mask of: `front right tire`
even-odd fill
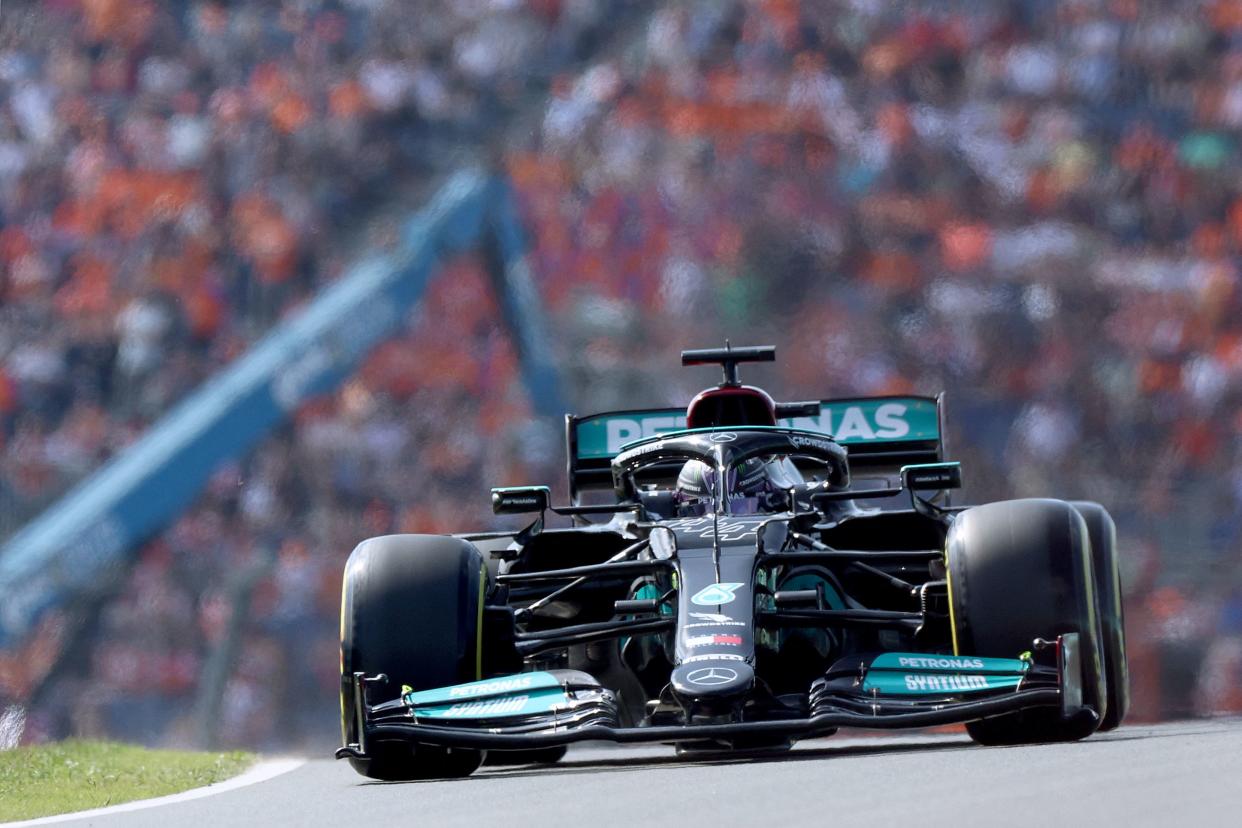
[[[346,745],[358,741],[352,673],[387,674],[388,683],[368,690],[370,705],[397,698],[403,685],[419,691],[481,679],[481,613],[488,580],[486,565],[478,549],[464,540],[444,536],[392,535],[368,539],[357,546],[346,563],[342,589],[341,632],[341,693],[342,735]],[[370,740],[367,759],[349,759],[355,770],[368,778],[391,781],[467,776],[479,767],[485,755],[481,751],[414,745],[402,740]]]

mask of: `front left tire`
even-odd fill
[[[1078,633],[1081,655],[1083,700],[1100,718],[1085,716],[1064,719],[1059,708],[1036,708],[966,723],[967,731],[976,742],[991,745],[1071,741],[1089,736],[1109,713],[1101,631],[1088,527],[1082,515],[1070,504],[1060,500],[1030,499],[992,503],[968,509],[957,516],[947,538],[947,563],[956,651],[972,655],[1013,658],[1032,648],[1035,638],[1051,640],[1064,633]]]
[[[1098,503],[1081,501],[1070,503],[1082,516],[1087,526],[1092,555],[1092,563],[1099,610],[1107,694],[1107,709],[1099,727],[1100,731],[1109,731],[1119,726],[1130,707],[1130,684],[1125,642],[1122,590],[1120,578],[1115,524],[1108,512]]]

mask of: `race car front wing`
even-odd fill
[[[523,674],[430,691],[404,692],[398,699],[373,706],[366,704],[367,687],[386,680],[381,676],[353,675],[357,741],[336,750],[336,758],[366,758],[368,743],[379,740],[469,749],[524,750],[588,741],[685,743],[810,737],[829,734],[842,727],[874,729],[919,728],[970,721],[1034,708],[1059,707],[1063,718],[1098,717],[1097,712],[1083,704],[1078,636],[1066,633],[1053,642],[1035,642],[1056,651],[1056,667],[1035,665],[1028,654],[1023,660],[957,658],[888,653],[867,659],[845,659],[814,683],[808,696],[809,715],[741,721],[619,727],[615,697],[586,674],[567,670]]]

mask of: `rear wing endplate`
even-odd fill
[[[943,393],[935,397],[893,396],[820,400],[820,415],[779,419],[780,425],[828,434],[848,449],[852,473],[895,473],[903,465],[944,460],[943,421]],[[626,443],[686,428],[685,408],[664,408],[606,412],[584,416],[566,415],[566,439],[569,491],[572,502],[578,503],[581,491],[612,488],[611,461]]]

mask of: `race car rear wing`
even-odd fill
[[[902,465],[945,460],[943,434],[943,393],[935,397],[897,396],[820,400],[818,416],[797,416],[778,420],[781,426],[810,430],[830,435],[847,448],[852,472],[855,477],[896,475]],[[570,502],[578,504],[582,491],[611,489],[611,461],[627,443],[687,427],[685,408],[618,410],[585,416],[566,415],[566,440]]]

